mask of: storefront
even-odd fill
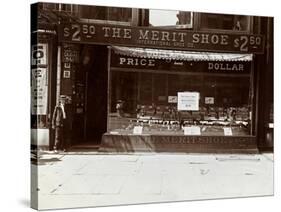
[[[138,151],[173,152],[257,152],[256,132],[257,124],[256,110],[255,65],[255,55],[263,52],[264,40],[263,36],[231,33],[215,33],[190,31],[154,29],[142,27],[120,26],[74,23],[76,24],[62,24],[59,29],[59,38],[62,48],[62,65],[61,94],[72,96],[72,135],[74,141],[89,142],[99,145],[101,151],[126,152]],[[71,55],[76,59],[66,59]]]
[[[252,119],[253,101],[253,83],[252,54],[239,54],[183,51],[136,48],[113,46],[111,52],[109,91],[109,106],[107,132],[103,136],[101,149],[107,151],[160,151],[173,152],[177,151],[186,152],[224,152],[228,150],[242,152],[257,152]]]

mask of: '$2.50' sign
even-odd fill
[[[264,37],[261,35],[241,34],[231,32],[227,33],[220,33],[196,31],[189,31],[144,27],[124,26],[104,24],[69,23],[60,25],[59,30],[59,37],[60,41],[65,42],[113,45],[118,45],[140,47],[173,49],[184,50],[203,51],[226,52],[263,53],[264,49]]]

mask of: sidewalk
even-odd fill
[[[135,154],[125,155],[103,154],[87,152],[75,152],[77,153],[55,154],[43,154],[39,162],[38,169],[38,174],[39,178],[38,183],[39,207],[41,209],[82,207],[112,205],[144,203],[177,201],[207,199],[239,197],[269,195],[273,195],[273,154],[240,155],[236,154],[152,154]]]

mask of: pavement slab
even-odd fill
[[[273,195],[273,154],[257,154],[253,155],[239,154],[151,154],[97,154],[88,152],[87,154],[74,153],[68,154],[42,154],[37,167],[38,173],[38,189],[31,192],[38,192],[40,209],[83,207],[112,205],[178,201],[208,199],[241,197]]]

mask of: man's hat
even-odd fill
[[[70,102],[71,101],[71,97],[66,95],[60,95],[60,100],[64,100],[66,102]]]

